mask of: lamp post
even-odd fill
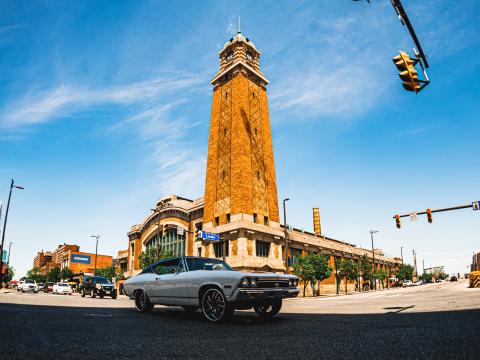
[[[11,243],[10,241],[9,246],[7,261],[6,268],[7,277],[8,281],[12,280],[10,278],[9,270],[8,272],[9,266],[10,256],[11,252],[11,248],[12,242]]]
[[[11,198],[13,188],[15,188],[23,190],[24,188],[20,186],[15,185],[13,179],[11,179],[11,183],[9,195],[7,205],[3,227],[1,244],[0,245],[0,288],[4,287],[3,286],[3,251],[5,235],[7,221],[8,217],[9,209]]]
[[[94,273],[94,277],[96,272],[97,267],[97,263],[98,249],[98,241],[100,237],[100,235],[98,234],[96,235],[91,235],[92,238],[96,238],[96,249],[95,258]]]
[[[373,267],[373,273],[374,287],[375,291],[377,288],[376,284],[375,271],[376,273],[375,258],[374,246],[373,235],[374,233],[378,233],[379,231],[374,230],[370,230],[371,239],[372,249]]]
[[[284,224],[285,238],[285,255],[284,253],[285,260],[286,274],[289,274],[288,255],[289,255],[288,244],[288,235],[286,219],[286,202],[290,200],[289,198],[285,198],[283,201]]]
[[[402,268],[404,264],[403,259],[403,245],[401,248],[401,254]]]

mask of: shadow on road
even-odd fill
[[[129,308],[59,307],[10,304],[0,304],[0,337],[2,341],[1,358],[93,358],[116,357],[170,359],[174,358],[243,359],[315,358],[354,359],[441,359],[447,358],[478,359],[479,344],[476,340],[480,331],[480,310],[419,313],[400,313],[407,308],[393,307],[394,312],[383,314],[315,314],[281,313],[272,319],[262,320],[253,312],[237,311],[232,321],[222,324],[207,323],[200,312],[190,314],[179,308],[159,308],[150,314],[141,314]]]

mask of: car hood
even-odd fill
[[[254,277],[262,279],[273,279],[277,280],[288,279],[297,279],[298,277],[294,275],[286,274],[267,273],[243,272],[238,272],[243,278],[243,276]]]

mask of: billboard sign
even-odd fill
[[[87,255],[76,254],[72,254],[71,257],[71,262],[74,263],[90,264],[91,262],[91,256]]]

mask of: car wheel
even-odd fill
[[[225,297],[222,291],[217,288],[210,288],[203,293],[201,301],[201,305],[202,311],[206,319],[212,322],[220,322],[228,319],[234,313],[234,308],[228,305]]]
[[[81,297],[85,297],[85,291],[83,288],[81,291]]]
[[[25,290],[22,289],[22,293],[25,293]]]
[[[154,306],[150,301],[147,294],[142,290],[139,290],[135,291],[135,305],[136,309],[140,312],[145,313],[152,311],[152,310]]]
[[[115,290],[114,293],[113,291],[111,295],[112,299],[116,299],[117,297],[117,293]]]
[[[280,310],[282,305],[282,302],[283,301],[279,300],[272,303],[262,305],[254,306],[254,311],[261,317],[272,317],[276,315]]]
[[[92,289],[91,288],[90,295],[93,299],[94,298],[96,297],[95,291]]]
[[[100,298],[103,299],[104,298],[104,294],[102,291],[100,294]]]
[[[189,313],[193,313],[197,311],[198,307],[196,306],[182,306],[182,307],[185,311]]]

